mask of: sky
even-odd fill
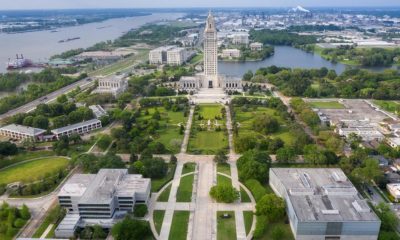
[[[0,0],[0,9],[4,10],[11,9],[58,9],[93,8],[175,8],[180,7],[184,8],[191,7],[204,7],[208,8],[217,7],[293,7],[299,5],[306,7],[309,6],[315,7],[346,6],[364,6],[368,7],[375,6],[400,6],[400,0]]]

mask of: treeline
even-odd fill
[[[28,74],[20,73],[8,73],[4,74],[0,74],[0,91],[4,91],[5,92],[14,90],[23,83],[28,81],[31,79],[29,75]]]
[[[54,69],[46,69],[42,71],[43,72],[30,74],[30,76],[34,82],[36,82],[39,84],[29,84],[26,90],[24,90],[20,93],[8,96],[0,99],[0,115],[10,110],[18,107],[24,104],[34,100],[47,94],[86,77],[86,75],[84,74],[77,78],[72,78],[64,76],[58,71]]]
[[[318,42],[316,37],[315,36],[303,35],[299,35],[295,33],[293,33],[287,30],[275,30],[264,29],[260,30],[251,30],[250,33],[250,38],[256,42],[260,42],[264,44],[279,45],[296,46],[301,45],[317,43]]]
[[[342,48],[328,48],[322,50],[322,55],[327,56],[328,60],[333,62],[337,62],[341,60],[348,59],[366,67],[390,66],[397,62],[400,55],[400,49],[398,48],[389,49],[385,48],[363,48],[347,47]]]
[[[343,28],[332,24],[329,25],[300,25],[290,26],[290,27],[286,29],[291,32],[305,32],[320,31],[339,31],[343,30]]]
[[[2,235],[7,239],[11,239],[17,234],[19,229],[23,227],[30,218],[31,216],[28,208],[25,204],[20,209],[13,207],[9,206],[6,202],[3,202],[0,208],[0,235]]]
[[[312,98],[323,97],[350,98],[368,98],[386,100],[400,100],[400,74],[395,70],[386,70],[383,72],[372,72],[367,70],[357,69],[348,69],[338,76],[334,70],[328,70],[327,68],[315,69],[297,69],[281,68],[274,66],[266,68],[260,68],[254,75],[251,81],[258,82],[268,82],[277,86],[282,93],[288,96],[308,97]]]
[[[249,48],[243,47],[239,50],[241,50],[241,54],[239,58],[240,61],[253,60],[263,60],[274,55],[274,47],[272,46],[264,46],[262,50],[260,51],[251,51],[251,49]]]

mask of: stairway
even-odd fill
[[[224,92],[222,88],[201,88],[197,93],[192,96],[191,100],[196,103],[224,103],[228,101],[229,101],[229,96]]]

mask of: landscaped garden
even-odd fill
[[[219,150],[228,148],[228,139],[226,130],[225,109],[224,107],[218,104],[210,104],[206,105],[197,105],[192,125],[191,134],[188,147],[188,152],[196,154],[215,154]]]
[[[186,240],[187,236],[189,219],[190,212],[188,211],[175,211],[173,217],[169,236],[169,240]]]
[[[312,108],[325,109],[344,109],[345,107],[345,106],[337,101],[310,101],[309,104]]]
[[[237,239],[236,232],[235,216],[233,211],[217,211],[217,240],[233,240]]]

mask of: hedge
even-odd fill
[[[252,179],[250,179],[245,182],[245,186],[250,190],[256,201],[257,203],[267,192],[265,188],[264,188],[258,180]]]

